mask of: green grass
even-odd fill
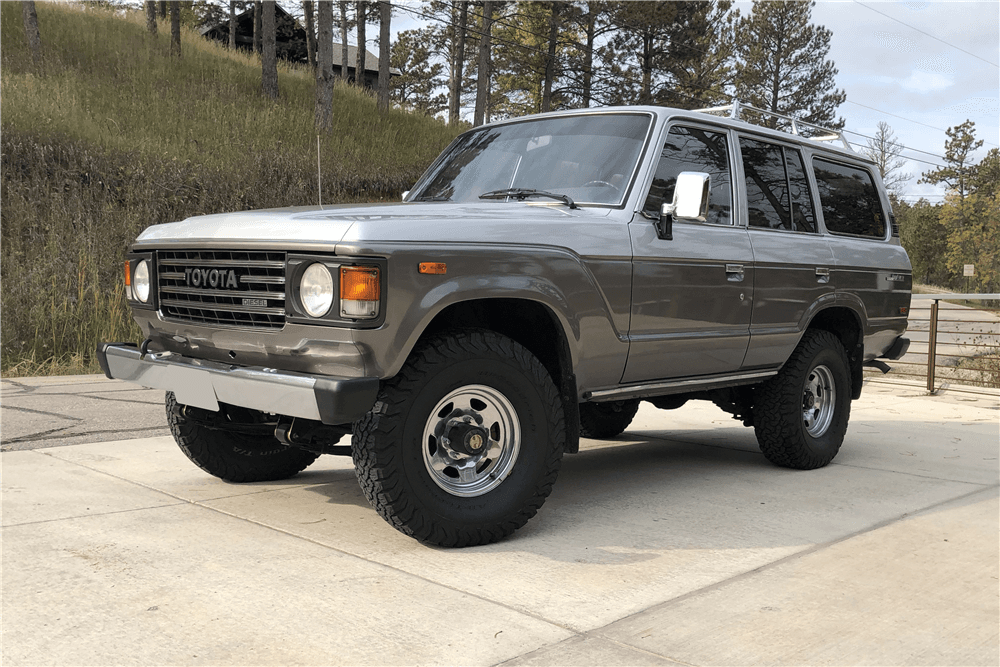
[[[182,59],[169,57],[168,35],[149,36],[139,15],[122,18],[99,9],[37,2],[44,57],[42,68],[33,68],[25,40],[19,3],[0,3],[0,141],[2,145],[0,295],[2,301],[0,369],[4,376],[95,371],[93,350],[101,340],[137,340],[139,333],[121,302],[121,264],[126,247],[144,227],[203,213],[317,203],[316,133],[313,127],[314,79],[308,68],[279,66],[280,99],[274,102],[260,93],[260,66],[256,58],[232,52],[185,29],[182,36]],[[321,137],[324,203],[397,199],[458,131],[436,120],[395,110],[380,116],[369,93],[339,84],[334,94],[334,131]]]

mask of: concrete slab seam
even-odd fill
[[[617,640],[606,637],[594,635],[590,631],[582,633],[576,632],[576,637],[585,638],[589,637],[599,639],[628,650],[647,655],[679,665],[686,667],[698,667],[694,663],[690,663],[657,653],[646,649],[623,643]],[[508,659],[499,663],[495,663],[492,667],[501,667],[529,657],[535,654],[539,654],[553,647],[571,640],[567,639],[540,647],[531,651]]]
[[[678,604],[696,596],[724,587],[750,577],[831,547],[859,536],[867,534],[894,524],[908,518],[922,514],[948,504],[964,500],[976,495],[995,491],[1000,488],[1000,483],[975,489],[967,493],[937,502],[930,505],[889,518],[862,529],[830,541],[814,545],[753,569],[661,602],[618,619],[604,626],[585,632],[591,635],[609,641],[614,641],[612,637],[602,634],[602,630],[630,618]]]
[[[883,469],[844,463],[838,463],[835,461],[829,464],[831,467],[835,465],[848,468],[895,474],[925,479],[961,484],[966,484],[978,486],[985,488],[991,488],[998,485],[993,484],[952,479],[928,475],[924,475],[902,471],[890,470]]]
[[[119,514],[155,510],[172,507],[183,506],[186,502],[176,502],[160,505],[102,512],[69,516],[10,524],[2,526],[2,530],[51,523],[96,517],[104,517]]]

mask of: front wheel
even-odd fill
[[[761,450],[767,459],[776,465],[798,469],[814,469],[827,465],[838,453],[847,430],[852,395],[847,355],[839,339],[827,331],[809,329],[778,374],[755,391],[753,412],[755,433]]]
[[[419,540],[443,546],[456,547],[490,543],[508,535],[528,521],[542,505],[556,479],[565,442],[565,421],[559,393],[545,368],[527,349],[506,337],[486,330],[461,330],[434,336],[419,346],[398,375],[384,383],[373,409],[355,425],[352,446],[356,473],[366,497],[379,514],[398,530]]]

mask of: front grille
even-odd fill
[[[281,329],[285,322],[285,254],[280,252],[205,250],[179,251],[161,251],[156,253],[158,294],[160,311],[165,318],[208,324],[254,328]]]

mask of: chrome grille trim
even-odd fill
[[[181,287],[163,286],[160,289],[161,294],[172,294],[195,295],[223,297],[232,297],[235,291],[231,290],[204,289]],[[273,300],[284,300],[286,295],[282,292],[273,292],[248,290],[237,292],[241,298],[253,298]]]
[[[199,323],[214,326],[274,330],[283,328],[285,323],[285,252],[242,250],[158,250],[156,254],[157,280],[160,313],[164,319]],[[195,285],[191,274],[216,268],[225,275],[235,271],[235,286],[228,289],[220,283],[213,287],[208,284]],[[265,301],[267,305],[245,304],[250,300]]]

